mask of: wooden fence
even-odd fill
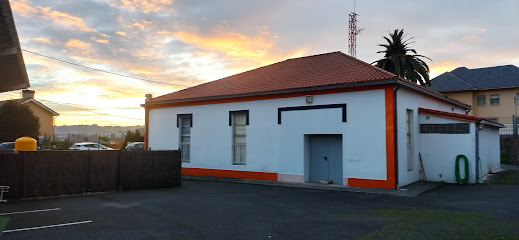
[[[181,185],[181,168],[180,151],[28,151],[17,154],[11,153],[0,153],[0,185],[9,185],[10,189],[6,197],[15,198],[44,197],[71,194],[79,194],[91,192],[98,192],[173,187]]]

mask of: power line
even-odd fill
[[[95,68],[90,67],[75,63],[59,59],[34,52],[27,50],[23,49],[21,50],[32,54],[51,59],[57,61],[69,64],[80,67],[86,68],[92,70],[123,77],[130,78],[143,81],[169,85],[185,87],[191,87],[186,85],[176,84],[164,82],[153,80],[135,77],[117,73],[112,72]]]
[[[53,101],[45,99],[39,98],[37,99],[39,100],[52,103],[58,103],[71,105],[81,107],[101,108],[118,109],[144,109],[141,107],[108,107],[104,106],[104,107],[99,106],[87,105],[74,103],[58,102]]]
[[[130,119],[134,120],[138,120],[142,121],[145,119],[134,118],[122,116],[110,114],[102,113],[82,108],[61,103],[47,100],[41,99],[36,99],[38,100],[46,102],[50,102],[51,103],[68,107],[80,110],[97,114],[102,115],[110,116],[114,117]]]

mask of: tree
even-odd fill
[[[0,142],[11,141],[15,141],[18,137],[29,136],[38,139],[39,135],[40,123],[39,118],[34,115],[32,111],[27,105],[23,105],[15,101],[7,101],[0,106]]]
[[[144,136],[141,135],[139,130],[138,129],[134,131],[136,132],[134,133],[130,130],[127,131],[124,142],[121,148],[122,149],[124,149],[127,145],[128,142],[140,142],[144,141]]]
[[[422,85],[430,85],[429,74],[429,67],[421,58],[431,59],[422,55],[418,55],[415,49],[408,48],[408,45],[414,42],[408,42],[414,38],[405,39],[404,31],[396,29],[394,32],[389,34],[391,38],[383,37],[387,42],[387,44],[378,44],[386,50],[376,52],[379,53],[384,53],[384,58],[381,59],[372,63],[385,70],[391,72],[408,80],[413,82],[417,82]]]

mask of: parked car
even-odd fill
[[[128,150],[144,150],[144,142],[135,142],[128,144],[125,149]]]
[[[15,144],[14,142],[2,142],[4,143],[0,143],[0,152],[14,152]]]
[[[84,142],[82,143],[76,143],[70,147],[69,146],[69,150],[115,150],[113,149],[97,143],[89,142]]]

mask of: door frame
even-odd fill
[[[344,185],[344,177],[345,179],[344,172],[344,135],[341,133],[334,133],[332,134],[304,134],[304,182],[306,183],[310,182],[310,136],[317,135],[337,135],[341,136],[341,145],[342,151],[341,162],[342,170],[341,168],[342,176],[342,182],[338,183],[333,183],[336,184]]]

